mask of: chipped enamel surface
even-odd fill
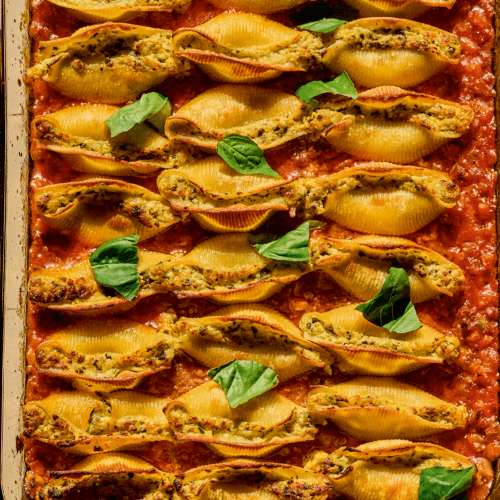
[[[381,375],[385,376],[398,375],[458,357],[460,345],[458,338],[440,332],[426,325],[415,331],[402,336],[366,321],[361,312],[355,310],[357,303],[333,309],[324,313],[307,313],[301,318],[300,327],[304,333],[305,338],[326,348],[335,358],[337,367],[346,372],[367,375]]]
[[[194,28],[182,28],[175,33],[173,40],[173,51],[177,56],[186,58],[197,65],[214,80],[229,83],[255,83],[265,81],[279,76],[282,72],[307,71],[320,56],[323,45],[320,39],[305,31],[298,31],[258,15],[241,13],[225,13],[217,16],[205,23]]]
[[[86,27],[75,32],[72,36],[42,43],[35,57],[36,65],[28,70],[28,78],[32,81],[39,77],[67,96],[96,102],[121,103],[137,98],[142,92],[158,84],[169,76],[182,72],[188,68],[188,63],[177,58],[172,52],[172,31],[119,23],[105,23]],[[113,53],[108,49],[114,47]]]
[[[458,201],[460,194],[459,188],[452,182],[448,174],[418,167],[372,162],[349,168],[331,176],[333,187],[326,199],[322,215],[331,219],[340,224],[357,231],[379,234],[396,235],[408,234],[425,226],[447,209],[452,208]]]
[[[89,23],[95,23],[109,21],[114,22],[127,21],[148,12],[170,12],[174,11],[182,13],[190,6],[192,0],[114,0],[111,6],[109,2],[102,2],[98,0],[48,0],[54,4],[66,8],[76,18]]]
[[[122,133],[112,138],[105,121],[118,111],[119,107],[104,105],[78,105],[64,108],[51,114],[41,115],[34,119],[32,125],[32,139],[36,148],[50,150],[63,155],[74,169],[82,172],[104,175],[122,175],[143,176],[151,175],[163,168],[170,168],[181,165],[193,160],[193,150],[186,145],[174,143],[158,133],[145,123],[135,125],[131,131]]]
[[[332,114],[327,108],[315,112],[295,95],[250,85],[222,85],[202,92],[166,120],[165,131],[167,137],[198,146],[211,151],[215,150],[219,141],[231,133],[243,135],[251,138],[264,150],[276,147],[298,137],[317,134],[325,129],[332,122],[328,117]]]
[[[47,375],[65,378],[79,389],[109,392],[121,388],[133,388],[147,375],[169,368],[175,352],[171,341],[161,332],[152,327],[128,320],[113,319],[109,320],[92,319],[77,324],[71,328],[60,331],[50,336],[40,344],[36,351],[36,365],[38,370]]]
[[[321,100],[321,106],[337,113],[332,119],[333,125],[322,134],[332,146],[340,151],[346,152],[363,159],[407,164],[424,156],[450,141],[466,133],[472,122],[474,114],[471,108],[433,96],[405,90],[395,87],[379,87],[361,93],[356,101],[347,97],[325,98]]]
[[[346,4],[358,10],[360,18],[383,16],[410,19],[414,19],[430,9],[436,7],[441,7],[449,9],[454,6],[455,0],[418,0],[414,1],[396,0],[345,0]]]
[[[57,392],[42,400],[27,403],[23,409],[25,435],[56,446],[64,448],[73,453],[82,454],[90,454],[113,450],[128,449],[151,442],[171,439],[167,422],[163,414],[163,410],[167,402],[163,399],[139,392],[131,391],[118,391],[103,397],[88,392]]]
[[[315,369],[327,368],[331,361],[326,353],[316,345],[304,339],[301,331],[289,320],[270,307],[263,305],[236,305],[223,308],[202,318],[180,318],[173,326],[173,331],[180,342],[180,349],[207,367],[214,368],[236,359],[256,361],[274,370],[281,382],[294,378]]]
[[[441,432],[464,427],[468,418],[466,407],[454,405],[434,396],[411,384],[389,377],[360,377],[332,386],[313,389],[308,395],[307,404],[310,410],[321,414],[347,434],[359,440],[368,441],[379,439],[418,439]]]
[[[34,193],[35,206],[42,219],[50,225],[64,233],[73,235],[91,245],[98,246],[112,239],[124,236],[138,234],[141,241],[159,235],[181,220],[162,197],[140,186],[115,179],[91,179],[83,181],[52,185],[37,189]]]
[[[347,23],[336,30],[320,61],[335,73],[346,71],[355,84],[370,88],[387,85],[393,85],[404,88],[411,87],[423,82],[450,64],[458,64],[462,45],[457,36],[429,25],[407,20],[384,17],[361,19]]]
[[[317,429],[307,410],[295,404],[272,390],[254,398],[234,409],[230,407],[226,396],[221,388],[216,382],[210,381],[188,392],[167,406],[165,413],[176,439],[183,441],[200,441],[223,456],[263,456],[286,444],[314,439]],[[321,417],[315,421],[322,422]]]
[[[306,460],[304,465],[308,469],[325,474],[329,480],[331,488],[337,492],[345,494],[355,500],[392,500],[396,491],[398,500],[418,500],[418,490],[421,471],[426,468],[441,466],[452,470],[469,468],[474,465],[469,459],[464,456],[437,445],[429,443],[417,443],[401,440],[383,440],[363,444],[356,447],[343,447],[330,454],[320,451],[313,452]]]

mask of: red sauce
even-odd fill
[[[494,78],[492,74],[493,0],[459,0],[451,10],[433,9],[418,20],[458,34],[462,43],[462,56],[458,65],[449,67],[420,86],[416,90],[470,105],[476,116],[469,132],[416,163],[420,166],[445,171],[462,190],[460,202],[428,226],[407,237],[440,253],[464,269],[467,281],[464,289],[454,296],[417,305],[418,316],[431,326],[457,336],[462,343],[461,355],[452,366],[434,366],[409,374],[404,377],[445,400],[468,406],[471,418],[466,429],[435,436],[428,440],[468,456],[479,466],[479,480],[469,493],[470,500],[479,500],[487,495],[493,475],[491,464],[500,454],[498,415],[498,290],[496,276],[497,253],[495,216],[496,206],[495,188],[497,179],[495,169]],[[265,302],[297,322],[305,311],[326,310],[354,301],[322,272],[305,276]],[[298,140],[266,155],[269,162],[283,177],[292,178],[302,175],[318,176],[344,169],[352,160],[348,155],[335,153],[326,143],[305,143]],[[50,393],[69,388],[64,382],[37,373],[34,364],[34,352],[40,342],[57,329],[68,325],[73,318],[30,304],[29,308],[27,401],[44,398]],[[71,262],[91,250],[81,242],[72,241],[47,227],[32,209],[30,269]],[[206,380],[206,369],[190,359],[176,356],[172,368],[147,378],[138,388],[166,398],[174,398]],[[218,457],[199,444],[158,443],[134,453],[148,459],[164,471],[181,472],[189,468],[217,461]],[[32,0],[32,21],[30,30],[35,50],[39,41],[68,36],[83,24],[46,0]],[[169,307],[184,316],[199,316],[215,310],[217,306],[205,300],[180,300],[170,293],[141,301],[127,316],[144,321],[154,321],[155,316]],[[346,443],[357,444],[330,426],[320,429],[316,441],[285,447],[268,460],[301,465],[306,450],[317,447],[330,452]],[[151,14],[131,22],[170,29],[201,24],[221,11],[200,0],[194,0],[192,9],[185,14]],[[194,221],[176,225],[174,238],[172,231],[138,246],[142,248],[167,252],[178,250],[187,252],[208,235]],[[70,467],[78,459],[52,447],[26,439],[27,467],[41,474]],[[45,152],[32,165],[31,188],[75,179],[79,175],[54,153]],[[203,90],[215,84],[195,68],[189,77],[182,79],[171,78],[154,89],[168,96],[176,109]],[[52,112],[72,102],[39,80],[33,87],[33,114],[37,115]],[[315,373],[283,384],[277,389],[301,405],[310,385],[321,383],[330,385],[342,379],[341,374],[330,377]],[[266,86],[292,92],[312,75],[281,77]],[[288,215],[278,214],[261,229],[265,232],[298,225]],[[356,236],[353,232],[330,223],[323,231],[327,235]],[[155,179],[128,179],[156,191]],[[288,25],[287,13],[269,16]]]

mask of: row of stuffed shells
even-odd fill
[[[306,262],[283,262],[264,257],[249,243],[247,234],[236,233],[220,235],[204,240],[186,255],[170,254],[138,250],[139,261],[138,266],[140,287],[135,299],[129,302],[113,290],[102,286],[96,281],[88,258],[84,258],[67,267],[61,266],[33,271],[29,281],[29,298],[38,305],[61,311],[82,312],[118,306],[133,306],[137,300],[158,293],[174,292],[179,297],[205,297],[220,303],[256,302],[261,301],[275,293],[286,285],[315,270],[322,270],[348,292],[361,300],[369,300],[378,293],[394,260],[407,269],[411,285],[411,298],[414,303],[429,300],[443,294],[451,296],[461,288],[465,278],[460,268],[439,254],[408,240],[375,236],[360,237],[348,240],[331,239],[324,237],[310,238],[310,260]]]
[[[64,378],[77,389],[108,392],[119,389],[135,387],[147,376],[170,367],[173,356],[182,351],[208,368],[215,368],[236,359],[256,361],[272,369],[282,382],[315,370],[321,369],[330,374],[332,365],[348,374],[389,376],[398,375],[435,364],[449,363],[459,356],[460,342],[456,337],[436,330],[426,325],[404,337],[370,323],[355,308],[357,304],[340,307],[324,313],[306,313],[302,318],[299,329],[287,318],[268,306],[257,304],[240,304],[222,308],[201,318],[178,318],[170,313],[161,314],[157,329],[128,320],[110,320],[90,319],[59,331],[45,339],[36,349],[36,365],[38,370],[46,375]]]
[[[185,167],[166,171],[157,179],[161,196],[143,187],[114,178],[92,178],[60,184],[49,185],[35,190],[34,199],[37,211],[43,221],[62,232],[96,246],[116,237],[138,234],[141,240],[155,237],[190,215],[203,227],[214,232],[247,232],[257,228],[277,211],[287,211],[293,216],[309,218],[320,215],[355,231],[391,235],[401,235],[417,231],[458,202],[459,190],[447,174],[422,168],[379,163],[361,164],[324,177],[314,178],[302,178],[291,181],[260,175],[241,175],[217,157],[210,157]]]
[[[35,499],[54,498],[79,500],[79,492],[83,498],[91,498],[98,492],[103,500],[108,500],[125,492],[129,495],[134,491],[136,500],[216,500],[222,498],[233,500],[253,499],[274,500],[291,497],[300,500],[325,500],[341,492],[356,500],[391,500],[396,490],[398,500],[417,500],[421,471],[433,467],[445,467],[451,470],[461,470],[474,467],[473,463],[464,456],[434,444],[395,440],[382,440],[368,443],[355,447],[343,447],[331,454],[319,451],[307,458],[303,468],[289,464],[271,463],[247,459],[233,460],[192,469],[178,476],[160,471],[144,459],[122,453],[112,453],[88,457],[74,464],[71,470],[53,472],[48,479],[29,471],[27,478],[27,489],[33,492]]]
[[[154,441],[198,442],[224,457],[248,456],[259,457],[267,455],[286,445],[313,440],[318,432],[318,426],[326,423],[325,417],[347,434],[357,439],[367,440],[381,438],[421,438],[438,433],[464,427],[468,417],[466,408],[449,403],[428,393],[413,385],[389,378],[363,377],[332,386],[313,389],[308,396],[308,409],[296,404],[272,389],[235,408],[231,408],[223,389],[214,381],[204,383],[171,401],[135,391],[117,391],[103,396],[88,392],[64,392],[53,394],[42,400],[27,403],[24,408],[25,436],[45,442],[77,454],[89,454],[115,450],[132,449]]]

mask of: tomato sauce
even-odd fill
[[[440,253],[460,266],[466,275],[466,286],[456,295],[416,305],[417,312],[423,322],[459,338],[462,344],[460,357],[452,365],[432,366],[403,377],[446,401],[467,406],[471,416],[467,428],[434,436],[428,440],[470,457],[479,467],[479,480],[470,493],[470,500],[485,498],[494,475],[491,464],[500,454],[498,415],[498,313],[496,203],[494,80],[492,70],[493,26],[493,0],[458,0],[452,9],[434,9],[417,19],[454,33],[461,38],[462,53],[459,64],[449,67],[415,89],[471,106],[475,113],[474,123],[466,134],[414,164],[447,172],[462,191],[459,203],[423,229],[405,237]],[[266,301],[297,323],[306,311],[323,311],[355,301],[322,272],[305,275]],[[336,153],[327,143],[296,140],[279,149],[265,154],[269,163],[282,177],[319,176],[341,170],[356,162],[349,155]],[[71,323],[75,318],[30,304],[29,308],[26,401],[41,399],[54,392],[70,388],[65,382],[37,373],[33,355],[38,345],[53,332]],[[68,263],[92,252],[84,243],[72,240],[47,227],[32,208],[31,223],[30,270]],[[162,470],[178,473],[192,467],[214,462],[220,459],[201,444],[158,443],[132,452],[149,460]],[[187,357],[175,357],[172,368],[147,378],[138,389],[171,399],[207,380],[206,369]],[[39,42],[69,35],[84,24],[46,0],[32,0],[32,20],[30,31],[36,49]],[[154,324],[156,315],[173,308],[179,316],[197,317],[215,310],[219,307],[205,299],[179,300],[172,294],[163,294],[143,300],[127,313],[129,317]],[[209,234],[192,220],[177,225],[159,237],[139,244],[140,248],[165,252],[188,251]],[[286,446],[267,460],[301,465],[305,452],[314,447],[330,452],[345,444],[357,444],[330,425],[321,428],[314,442]],[[195,26],[222,12],[201,0],[194,0],[192,9],[184,14],[150,14],[130,22],[166,29]],[[31,190],[49,184],[74,180],[79,176],[57,154],[45,151],[37,154],[32,167]],[[205,89],[216,85],[195,67],[186,78],[172,77],[154,89],[168,96],[175,110]],[[78,458],[34,440],[25,440],[27,467],[41,474],[70,467]],[[317,384],[331,385],[345,378],[337,373],[330,377],[317,372],[282,384],[277,390],[303,406],[309,386]],[[55,111],[76,101],[66,98],[43,82],[36,81],[32,95],[32,111],[35,116]],[[306,81],[329,77],[326,73],[285,76],[262,86],[292,92]],[[299,223],[281,212],[264,225],[262,232],[283,232],[283,227],[294,228]],[[350,238],[358,234],[329,222],[322,234]],[[156,192],[155,179],[126,178]],[[291,26],[286,12],[269,17]]]

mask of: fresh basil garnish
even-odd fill
[[[297,27],[315,32],[328,33],[335,31],[339,27],[347,23],[347,21],[333,18],[324,18],[324,19],[302,24]]]
[[[391,267],[389,275],[386,278],[379,292],[373,299],[358,306],[355,309],[362,312],[365,319],[374,324],[380,326],[397,333],[406,333],[420,329],[422,325],[419,320],[414,306],[410,299],[410,282],[407,274],[404,269],[397,267]]]
[[[451,470],[441,466],[434,467],[422,470],[420,477],[420,482],[418,492],[418,500],[445,500],[453,498],[457,500],[467,500],[466,490],[471,486],[474,472],[474,467],[457,470]]]
[[[280,237],[276,235],[264,234],[253,235],[249,233],[249,241],[258,251],[263,256],[271,259],[285,261],[292,261],[296,262],[309,260],[309,243],[310,229],[323,227],[325,224],[318,221],[311,220],[303,223],[295,229]]]
[[[113,288],[130,301],[134,298],[140,286],[139,279],[139,274],[137,270],[138,258],[138,250],[135,245],[139,239],[139,235],[132,235],[111,240],[102,245],[91,254],[89,260],[96,279],[101,285]]]
[[[310,82],[300,87],[295,93],[303,101],[308,102],[312,99],[324,93],[331,93],[350,97],[353,99],[357,99],[359,95],[355,88],[353,83],[345,71],[341,75],[330,81],[316,81]]]
[[[301,27],[305,24],[311,23],[313,22],[331,18],[348,22],[358,18],[358,11],[344,5],[334,6],[316,3],[309,5],[290,14],[290,20],[292,23]]]
[[[219,384],[226,395],[230,406],[234,408],[264,393],[277,385],[279,381],[275,372],[266,366],[254,361],[244,360],[234,360],[217,368],[212,369],[208,372],[208,376],[218,384]]]
[[[171,113],[171,106],[167,97],[155,92],[143,94],[139,100],[130,105],[124,106],[109,118],[106,122],[111,133],[111,138],[119,134],[130,130],[136,125],[142,123],[147,120],[155,126],[159,131],[163,131],[166,119]]]
[[[237,134],[228,134],[217,144],[217,152],[229,166],[238,172],[246,175],[261,174],[273,177],[279,178],[279,174],[272,169],[267,162],[261,149],[253,140],[248,137]]]

